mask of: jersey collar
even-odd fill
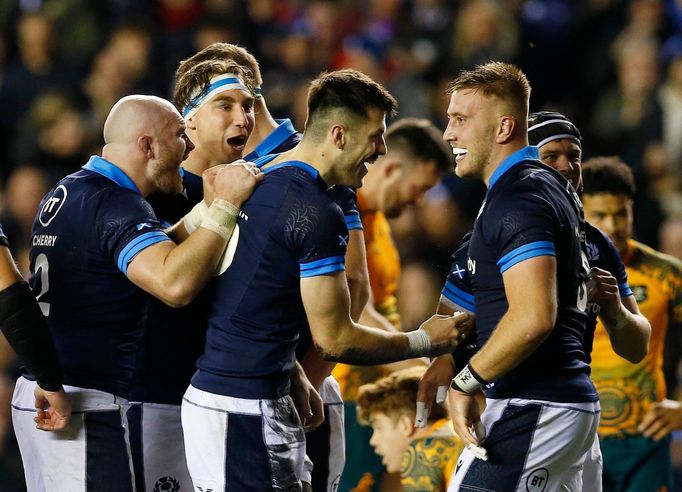
[[[488,189],[490,190],[499,179],[510,169],[521,162],[528,160],[539,160],[539,148],[532,146],[527,146],[509,155],[506,159],[505,158],[493,173],[489,182]]]
[[[95,172],[106,177],[120,186],[131,190],[139,194],[141,194],[139,190],[132,180],[118,167],[113,163],[99,156],[93,155],[83,167],[84,169]]]
[[[287,119],[276,120],[278,127],[269,134],[263,141],[259,143],[253,151],[243,158],[248,161],[270,154],[278,147],[293,135],[296,133],[291,120]]]
[[[297,161],[293,160],[291,161],[286,161],[272,166],[267,168],[263,171],[266,175],[274,171],[283,167],[295,167],[303,170],[309,174],[313,179],[317,180],[318,178],[322,181],[319,176],[319,172],[315,168],[308,164],[302,161]]]

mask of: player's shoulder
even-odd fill
[[[658,251],[642,243],[635,241],[630,241],[630,244],[634,251],[633,256],[638,258],[638,264],[660,271],[660,276],[666,278],[673,278],[678,281],[682,281],[682,261],[675,257]]]

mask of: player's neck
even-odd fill
[[[277,123],[270,113],[264,100],[261,98],[255,102],[255,126],[247,142],[243,153],[246,155],[250,153],[278,127]]]
[[[327,149],[325,149],[324,145],[319,142],[312,142],[304,138],[296,147],[287,153],[287,160],[293,160],[305,162],[316,169],[323,180],[330,187],[336,184],[334,177],[333,166],[333,160],[329,157],[332,153]]]
[[[489,160],[489,164],[484,168],[483,175],[483,179],[487,187],[489,187],[490,179],[499,166],[510,156],[519,150],[527,146],[527,141],[519,140],[512,141],[506,144],[494,146]]]
[[[195,148],[189,155],[187,159],[182,163],[182,167],[188,171],[196,175],[201,176],[203,172],[218,163],[212,163],[208,157],[197,148]]]

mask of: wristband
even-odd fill
[[[410,352],[416,357],[425,356],[429,354],[431,347],[431,338],[428,333],[421,328],[406,333],[408,340]]]
[[[191,234],[197,230],[201,225],[205,216],[208,214],[208,207],[202,199],[200,202],[193,207],[189,213],[184,216],[182,220],[185,228],[188,234]]]
[[[470,394],[488,383],[478,375],[470,364],[467,364],[453,379],[450,386],[455,390],[469,394]]]
[[[200,227],[213,231],[227,241],[231,238],[236,222],[239,211],[239,209],[226,200],[220,199],[215,199],[208,209],[207,213],[202,222]]]

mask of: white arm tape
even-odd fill
[[[204,218],[208,213],[208,207],[202,199],[201,201],[192,208],[190,212],[183,217],[183,224],[188,234],[192,234],[194,232],[200,227],[202,222]]]
[[[419,329],[405,333],[407,334],[410,351],[415,357],[428,356],[431,348],[431,337],[426,331],[421,328]]]
[[[201,223],[200,227],[208,229],[219,235],[227,241],[229,241],[236,224],[239,209],[229,202],[222,199],[214,199]]]

